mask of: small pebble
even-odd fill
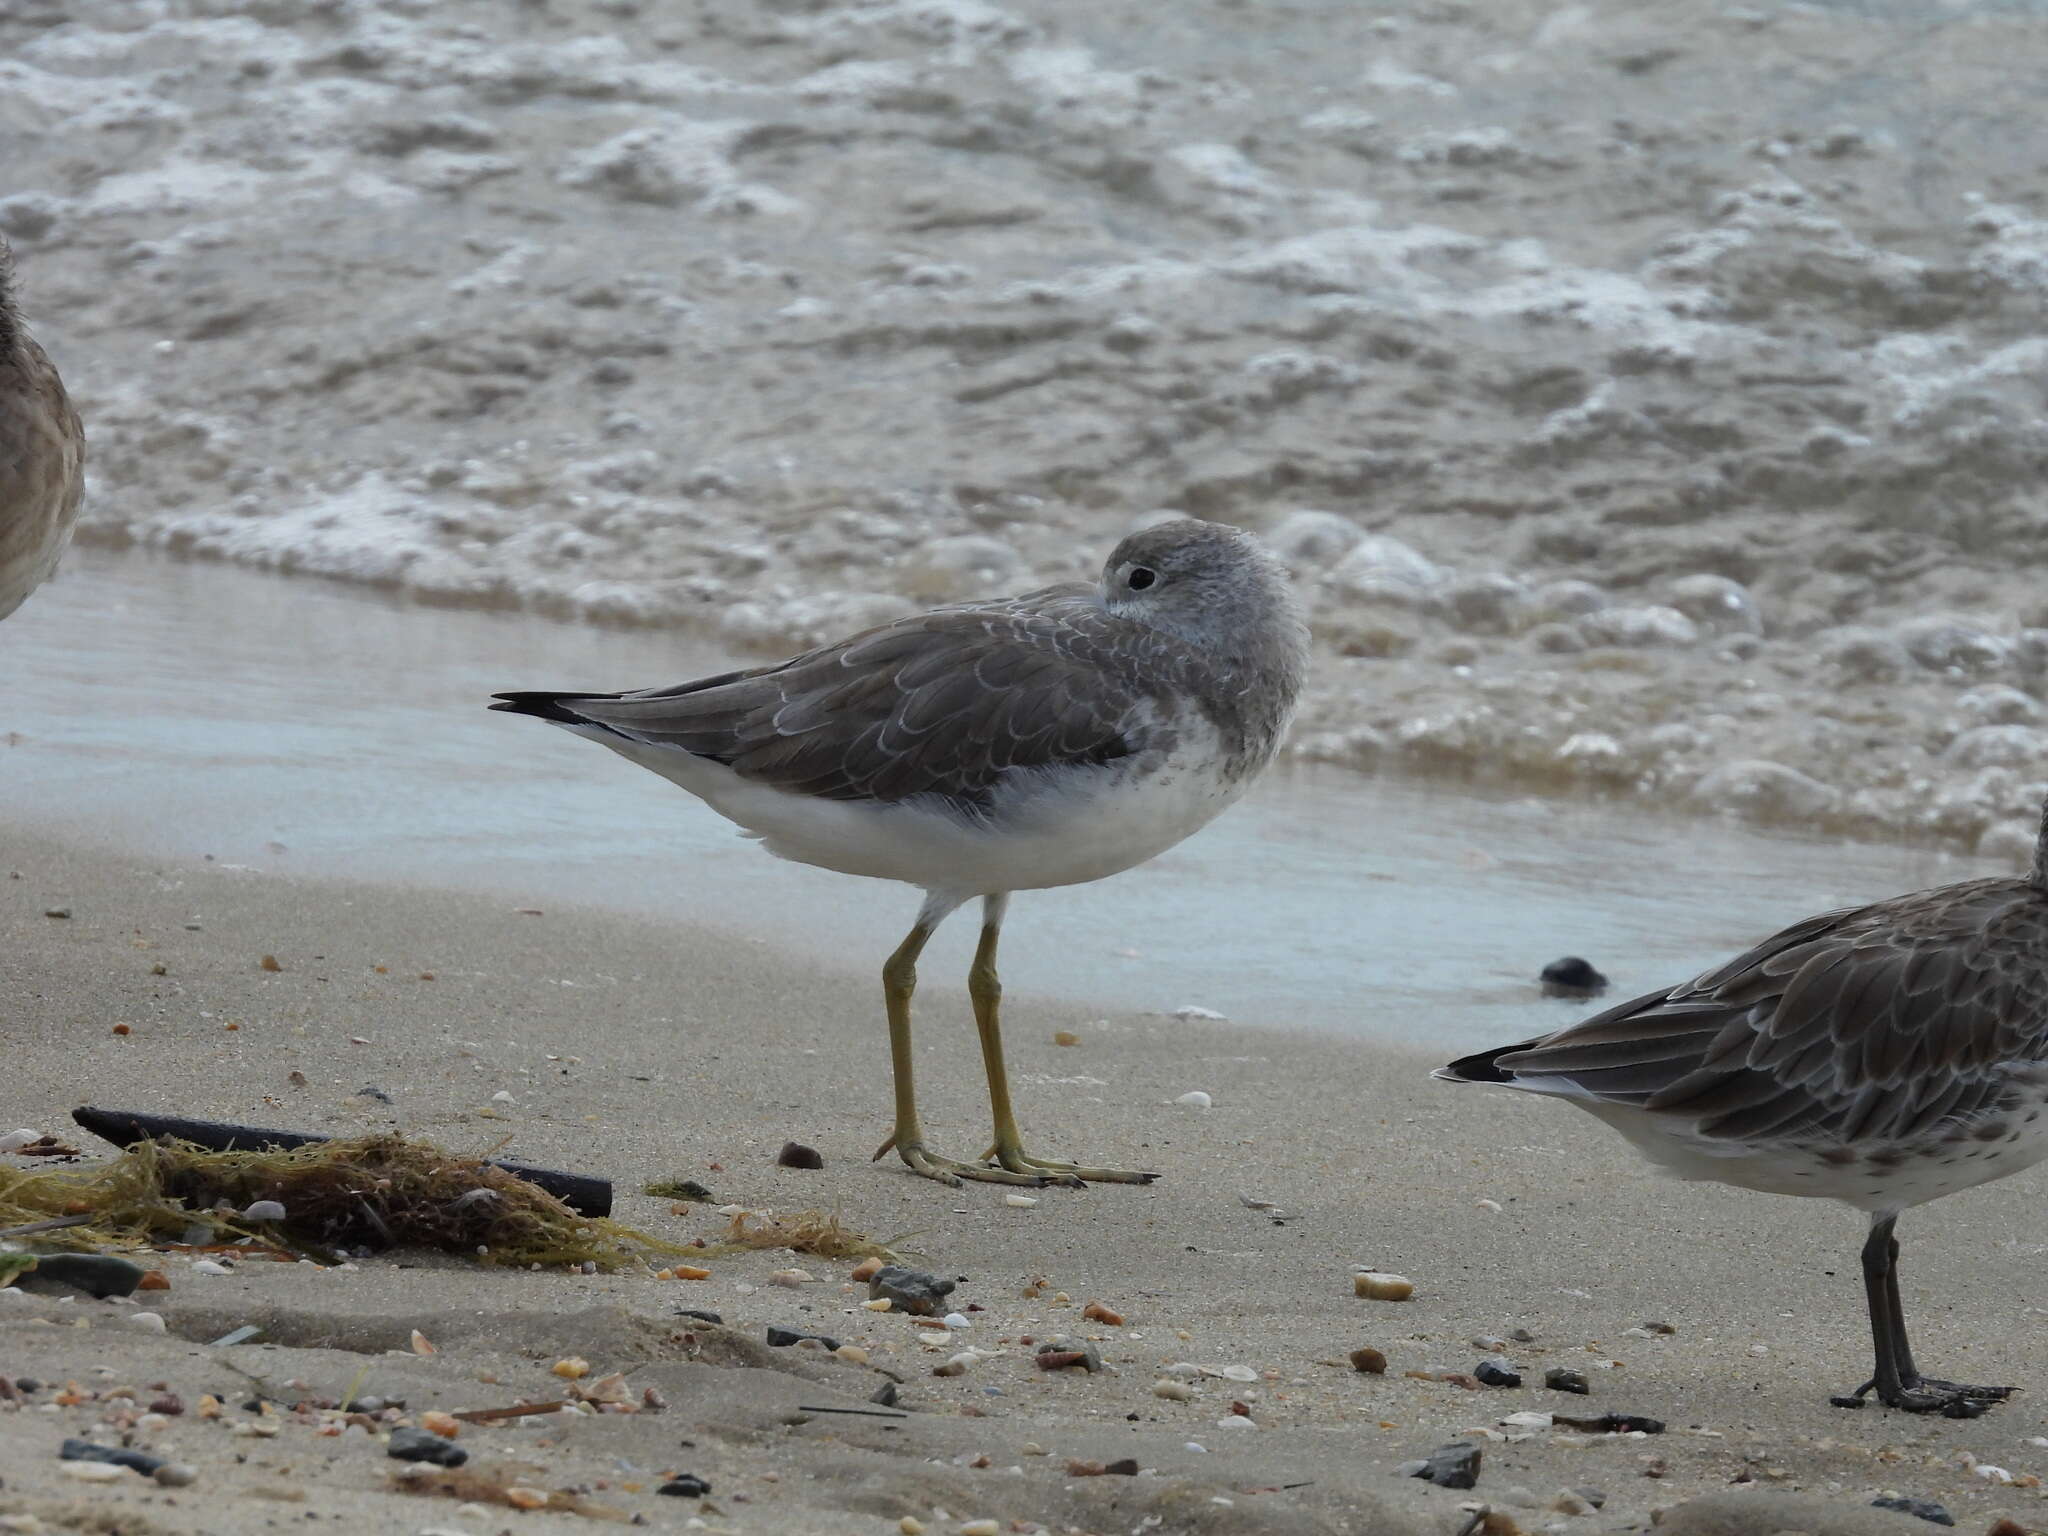
[[[712,1487],[706,1480],[691,1474],[681,1474],[660,1486],[656,1491],[660,1495],[678,1497],[700,1498],[710,1493]]]
[[[815,1277],[808,1272],[801,1269],[792,1268],[773,1271],[768,1278],[771,1285],[795,1289],[813,1281]]]
[[[1192,1400],[1195,1395],[1194,1389],[1185,1382],[1163,1378],[1151,1386],[1152,1395],[1167,1400],[1184,1402]]]
[[[978,1356],[971,1352],[963,1352],[954,1355],[944,1362],[933,1368],[932,1375],[940,1377],[956,1377],[964,1374],[977,1363]]]
[[[285,1220],[288,1211],[281,1202],[266,1199],[253,1202],[241,1213],[246,1220],[271,1222]]]
[[[166,1321],[160,1314],[148,1311],[137,1311],[129,1314],[126,1320],[129,1327],[142,1331],[162,1334],[166,1332]]]
[[[572,1381],[588,1375],[590,1368],[589,1362],[581,1357],[571,1357],[559,1358],[551,1368],[553,1374]]]
[[[1546,1371],[1543,1385],[1552,1390],[1580,1395],[1589,1395],[1590,1389],[1587,1377],[1576,1369],[1557,1367]]]
[[[468,1452],[442,1436],[418,1427],[402,1427],[392,1431],[386,1453],[389,1458],[410,1462],[421,1462],[444,1467],[459,1467],[468,1460]]]
[[[73,1461],[64,1463],[60,1469],[63,1474],[77,1480],[104,1483],[120,1480],[127,1475],[123,1468],[105,1463]]]
[[[1423,1461],[1403,1464],[1404,1473],[1450,1489],[1469,1489],[1476,1486],[1481,1466],[1480,1448],[1468,1442],[1458,1441],[1440,1447]]]
[[[1121,1326],[1125,1320],[1123,1315],[1097,1302],[1091,1301],[1082,1308],[1082,1317],[1111,1326]]]
[[[1386,1272],[1367,1271],[1354,1274],[1354,1295],[1361,1298],[1396,1301],[1406,1300],[1413,1296],[1414,1283],[1406,1277]]]
[[[190,1464],[166,1462],[151,1474],[154,1481],[161,1486],[175,1488],[192,1486],[198,1479],[198,1470]]]
[[[999,1536],[1000,1527],[997,1521],[992,1519],[978,1519],[963,1523],[958,1528],[959,1536]]]
[[[869,1278],[870,1299],[886,1299],[905,1312],[919,1316],[938,1316],[945,1308],[945,1299],[956,1287],[956,1282],[898,1265],[884,1265]]]
[[[771,1347],[781,1348],[794,1346],[807,1341],[813,1341],[828,1350],[836,1350],[839,1346],[839,1340],[824,1335],[807,1333],[769,1324],[764,1331],[765,1342]]]
[[[1071,1047],[1078,1046],[1081,1042],[1081,1036],[1071,1031],[1059,1030],[1054,1032],[1053,1041],[1056,1046],[1065,1047]]]
[[[1361,1373],[1372,1374],[1384,1374],[1389,1363],[1383,1352],[1376,1348],[1364,1346],[1350,1352],[1349,1359],[1353,1368]]]
[[[436,1410],[421,1413],[419,1427],[432,1434],[451,1440],[459,1438],[463,1424],[450,1413]]]
[[[878,1257],[869,1257],[861,1261],[850,1273],[849,1278],[855,1282],[865,1282],[869,1280],[885,1266],[884,1261]]]
[[[824,1168],[824,1159],[815,1148],[793,1141],[784,1142],[775,1159],[776,1165],[793,1169],[818,1170]]]
[[[1505,1360],[1487,1359],[1479,1362],[1472,1373],[1478,1381],[1489,1386],[1504,1388],[1513,1388],[1522,1386],[1522,1376]]]
[[[913,1516],[906,1515],[899,1520],[898,1529],[902,1536],[922,1536],[926,1529],[924,1523]]]
[[[211,1259],[201,1259],[193,1263],[191,1267],[194,1273],[218,1276],[225,1276],[234,1272],[226,1265]]]

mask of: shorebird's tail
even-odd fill
[[[573,706],[578,702],[616,700],[623,695],[612,693],[563,693],[540,691],[512,691],[494,694],[489,709],[528,715],[553,723],[573,727],[600,728],[600,723],[577,711]]]
[[[1468,1056],[1436,1069],[1431,1074],[1433,1078],[1451,1082],[1511,1084],[1515,1081],[1513,1073],[1502,1068],[1497,1064],[1500,1057],[1525,1048],[1536,1042],[1524,1041]]]

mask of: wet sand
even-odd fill
[[[286,1414],[274,1439],[233,1434],[255,1382],[284,1401],[356,1390],[405,1398],[411,1410],[482,1407],[553,1394],[552,1360],[573,1353],[666,1394],[669,1411],[465,1432],[478,1458],[525,1457],[541,1487],[568,1487],[676,1530],[697,1506],[652,1493],[662,1473],[708,1478],[707,1525],[740,1532],[885,1532],[907,1514],[942,1532],[984,1516],[1004,1530],[1457,1531],[1481,1498],[1529,1530],[1640,1530],[1655,1512],[1739,1482],[1746,1496],[1813,1491],[1870,1530],[1869,1499],[1889,1491],[1937,1499],[1979,1532],[2000,1512],[2038,1526],[2040,1491],[1992,1484],[1958,1460],[1966,1452],[2022,1476],[2048,1468],[2037,1392],[1967,1424],[1827,1406],[1867,1368],[1852,1217],[1832,1208],[1655,1180],[1609,1135],[1566,1108],[1431,1084],[1417,1049],[1299,1032],[1274,1019],[1218,1024],[1073,1006],[1013,981],[1007,1016],[1022,1117],[1042,1150],[1164,1169],[1150,1189],[1048,1190],[1027,1210],[987,1187],[948,1191],[866,1158],[887,1127],[881,1018],[865,956],[818,959],[694,926],[556,905],[529,917],[505,899],[103,852],[14,827],[0,890],[9,1004],[2,1120],[52,1130],[84,1099],[340,1132],[396,1125],[443,1142],[614,1177],[625,1218],[676,1238],[714,1233],[721,1220],[630,1193],[651,1178],[697,1178],[722,1202],[781,1210],[824,1206],[959,1283],[975,1327],[958,1341],[996,1354],[949,1380],[906,1319],[861,1311],[842,1264],[772,1253],[714,1261],[706,1282],[501,1271],[404,1255],[337,1272],[253,1261],[211,1277],[171,1259],[167,1339],[135,1332],[118,1304],[0,1301],[0,1352],[13,1375],[222,1396],[222,1422],[183,1417],[140,1441],[200,1469],[198,1487],[170,1494],[133,1480],[84,1490],[56,1471],[64,1434],[107,1440],[106,1404],[0,1412],[7,1467],[0,1512],[34,1512],[56,1529],[78,1509],[135,1531],[242,1534],[321,1513],[373,1530],[500,1529],[509,1510],[478,1520],[388,1491],[381,1447]],[[2039,1385],[2042,1308],[2037,1176],[2025,1175],[1907,1217],[1904,1280],[1920,1358],[1954,1377]],[[961,977],[933,964],[920,997],[920,1063],[928,1124],[942,1149],[975,1152],[985,1113]],[[1456,1494],[1395,1475],[1399,1463],[1476,1433],[1486,1454],[1478,1490]],[[1475,1335],[1534,1333],[1507,1351],[1531,1385],[1479,1391],[1401,1373],[1472,1368]],[[1645,1413],[1670,1425],[1654,1439],[1503,1427],[1511,1412]],[[1033,1369],[1023,1336],[1091,1336],[1115,1373],[1052,1376]],[[870,1351],[870,1365],[757,1345],[768,1323],[819,1330]],[[1192,1402],[1155,1397],[1151,1385],[1175,1362],[1252,1368],[1258,1379],[1199,1378]],[[903,1377],[901,1422],[795,1411],[865,1403],[883,1368]],[[1410,1302],[1356,1300],[1349,1271],[1365,1263],[1412,1277]],[[1741,1529],[1834,1528],[1757,1501]],[[1534,1385],[1555,1364],[1585,1370],[1593,1393],[1571,1398]],[[1129,1457],[1146,1475],[1075,1478],[1067,1461]],[[1325,1364],[1364,1344],[1388,1355],[1383,1378]],[[820,1149],[822,1172],[772,1166],[789,1137]],[[1559,1489],[1604,1493],[1597,1514],[1549,1513]],[[584,1516],[519,1516],[517,1530],[585,1529]],[[246,1320],[265,1334],[231,1350],[202,1344]],[[676,1317],[678,1306],[719,1310],[732,1335]],[[1088,1300],[1124,1314],[1117,1329],[1081,1320]],[[794,1263],[817,1278],[792,1291],[767,1278]],[[414,1326],[442,1345],[432,1359],[405,1351]],[[1171,1102],[1193,1087],[1215,1096],[1207,1112]],[[1219,1427],[1235,1399],[1257,1427]]]

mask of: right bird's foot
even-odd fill
[[[871,1160],[877,1160],[893,1149],[913,1172],[955,1188],[960,1187],[964,1180],[1034,1188],[1040,1188],[1054,1181],[1042,1173],[1018,1172],[967,1163],[929,1153],[920,1140],[902,1140],[893,1135],[877,1149]]]
[[[1861,1408],[1867,1396],[1874,1392],[1884,1405],[1915,1413],[1933,1413],[1960,1419],[1979,1417],[2012,1395],[2016,1388],[1979,1386],[1931,1378],[1916,1377],[1901,1382],[1896,1392],[1884,1391],[1874,1380],[1864,1383],[1851,1395],[1831,1399],[1836,1406]]]

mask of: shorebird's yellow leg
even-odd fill
[[[998,1170],[928,1153],[916,1104],[911,1039],[911,1004],[916,984],[916,962],[935,928],[954,907],[929,899],[909,933],[884,964],[883,978],[894,1080],[895,1125],[891,1135],[872,1156],[877,1160],[892,1149],[916,1173],[956,1187],[965,1179],[1036,1187],[1048,1182],[1044,1176],[1031,1172]]]
[[[1007,896],[995,895],[984,899],[984,920],[968,983],[987,1076],[995,1135],[994,1143],[984,1155],[1012,1173],[1043,1175],[1050,1181],[1076,1187],[1088,1182],[1150,1183],[1159,1177],[1157,1173],[1094,1168],[1057,1160],[1042,1159],[1025,1153],[1011,1103],[1000,1031],[1000,1003],[1002,992],[996,966],[996,953]]]

